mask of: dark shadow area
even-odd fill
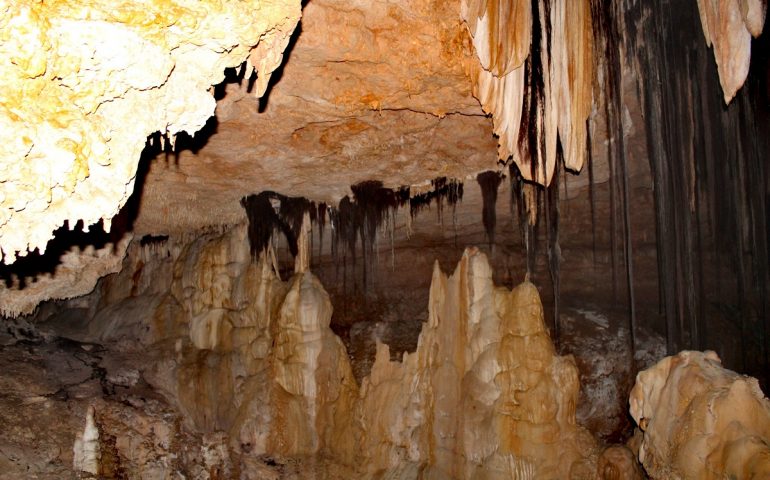
[[[75,246],[82,250],[92,245],[97,251],[112,243],[113,252],[118,242],[129,232],[133,231],[135,221],[139,213],[140,203],[145,181],[151,161],[162,151],[160,141],[155,141],[152,146],[147,145],[142,153],[137,169],[134,191],[122,208],[112,219],[110,231],[105,232],[102,220],[86,228],[80,220],[71,230],[68,223],[54,231],[54,236],[47,244],[45,253],[41,254],[37,249],[18,259],[10,265],[0,262],[0,280],[8,288],[15,287],[22,290],[29,286],[29,279],[34,283],[40,275],[53,274],[61,262],[61,257]]]
[[[197,132],[191,135],[186,132],[181,132],[177,135],[174,147],[172,149],[170,145],[163,144],[163,149],[155,153],[158,154],[162,151],[164,152],[167,164],[171,163],[169,158],[173,155],[174,165],[179,166],[179,154],[184,150],[188,150],[197,155],[201,149],[206,145],[211,137],[217,133],[219,124],[216,114],[208,119],[204,126]],[[158,138],[154,145],[161,145],[162,140],[157,132]],[[219,85],[224,85],[224,81],[223,83]]]
[[[259,99],[258,113],[263,113],[268,106],[270,94],[273,88],[282,78],[285,66],[288,62],[298,39],[302,32],[302,22],[300,21],[291,36],[283,55],[283,60],[280,64],[277,69],[273,71],[264,94]],[[252,79],[249,84],[249,92],[253,87],[254,79]],[[302,1],[302,9],[306,5],[308,0]]]

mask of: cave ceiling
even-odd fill
[[[377,178],[388,186],[424,184],[437,177],[461,178],[497,166],[497,143],[492,134],[492,120],[485,115],[471,91],[472,84],[466,72],[473,50],[460,22],[458,1],[409,0],[405,2],[314,0],[305,4],[301,21],[286,52],[284,66],[274,74],[265,96],[258,99],[245,72],[231,71],[228,80],[218,88],[216,118],[191,141],[178,140],[175,153],[162,152],[147,162],[148,171],[141,189],[141,204],[134,228],[137,233],[168,232],[236,222],[244,218],[239,198],[265,189],[336,204],[358,182]]]

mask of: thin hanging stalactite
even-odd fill
[[[489,246],[490,252],[494,252],[494,247],[496,223],[496,205],[499,185],[502,181],[502,177],[499,172],[491,171],[486,171],[477,175],[477,181],[481,190],[483,203],[482,216],[482,220]]]
[[[615,20],[616,13],[613,9],[613,3],[595,0],[591,4],[595,38],[599,39],[599,47],[603,50],[602,61],[605,123],[605,131],[608,141],[607,152],[609,175],[608,181],[610,210],[610,258],[612,278],[612,294],[614,303],[618,301],[618,264],[617,257],[620,252],[622,242],[622,257],[625,268],[626,294],[628,313],[629,345],[632,363],[635,363],[636,337],[636,311],[634,283],[632,233],[631,226],[629,184],[628,179],[629,175],[622,116],[622,67],[619,56],[620,36]],[[622,230],[621,243],[618,238],[618,230]],[[590,169],[588,175],[593,176]]]
[[[767,316],[768,294],[768,174],[767,159],[770,118],[767,98],[768,34],[754,41],[750,71],[746,83],[729,105],[725,105],[714,58],[705,43],[699,13],[695,4],[652,0],[631,5],[616,20],[625,33],[627,63],[645,74],[638,77],[646,129],[648,150],[653,179],[660,300],[665,317],[669,354],[681,348],[716,349],[727,366],[759,377],[765,385],[770,380],[768,342],[770,331]],[[660,32],[667,32],[666,42],[661,40]]]
[[[545,211],[547,230],[547,252],[550,276],[552,283],[553,294],[554,322],[553,338],[557,351],[560,344],[560,280],[561,250],[559,242],[559,184],[556,180],[547,188],[544,195],[546,206]],[[554,178],[558,179],[563,161],[561,146],[557,143],[557,161],[554,174]]]
[[[596,216],[595,193],[594,161],[592,154],[590,128],[587,121],[586,131],[587,137],[587,163],[589,186],[590,218],[591,224],[592,246],[592,259],[594,270],[596,270],[596,252],[597,248],[596,235]]]

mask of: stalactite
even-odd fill
[[[625,289],[628,312],[629,345],[633,362],[636,345],[636,308],[635,303],[633,257],[628,170],[623,123],[623,93],[622,66],[620,56],[621,34],[614,19],[616,3],[593,0],[591,7],[591,14],[593,18],[594,36],[597,40],[597,48],[601,50],[601,61],[598,67],[603,71],[602,84],[606,131],[608,141],[607,152],[609,172],[609,180],[611,259],[613,297],[617,302],[618,264],[617,257],[622,248],[622,262],[625,269]]]
[[[464,186],[458,180],[442,178],[431,181],[432,190],[412,196],[409,187],[402,187],[395,189],[384,187],[380,181],[367,181],[351,186],[352,196],[343,197],[337,208],[329,213],[334,230],[333,253],[338,262],[341,254],[343,261],[343,271],[346,264],[347,255],[350,254],[352,265],[354,272],[356,267],[357,245],[360,241],[362,260],[362,284],[365,291],[368,287],[370,274],[373,272],[375,255],[379,253],[377,231],[390,225],[391,247],[393,242],[392,237],[395,226],[395,215],[397,210],[408,203],[410,211],[407,220],[408,225],[423,208],[428,208],[433,202],[437,204],[437,217],[440,223],[443,217],[443,207],[445,200],[453,209],[462,198]],[[338,247],[341,243],[343,250]],[[395,261],[393,257],[391,264]]]
[[[590,212],[592,243],[592,257],[594,268],[596,265],[596,249],[597,245],[596,240],[596,213],[595,190],[595,183],[593,159],[591,145],[590,129],[587,125],[586,131],[587,139],[586,143],[587,151],[588,177],[589,189]]]
[[[275,232],[279,231],[284,234],[291,253],[295,257],[298,251],[297,240],[305,213],[312,214],[316,209],[315,204],[301,197],[289,197],[268,191],[258,194],[250,195],[241,199],[241,206],[245,209],[249,223],[248,233],[252,256],[256,259],[264,251]],[[310,216],[314,219],[315,215]]]
[[[559,241],[559,207],[560,199],[558,182],[553,182],[550,186],[546,188],[545,197],[547,206],[545,210],[547,228],[548,232],[547,237],[547,251],[550,277],[552,282],[553,292],[554,324],[553,339],[558,350],[560,342],[560,284],[561,249]],[[555,176],[559,176],[562,163],[561,149],[559,147],[558,152]]]
[[[593,58],[593,43],[589,0],[519,0],[504,2],[487,2],[475,0],[462,0],[461,15],[470,33],[479,62],[471,67],[470,75],[474,83],[474,94],[480,101],[484,110],[493,115],[494,133],[499,137],[498,156],[504,162],[512,157],[526,179],[545,185],[551,182],[556,161],[557,135],[561,138],[567,168],[578,172],[584,164],[585,122],[592,106]],[[531,135],[538,140],[522,146],[521,137]],[[507,23],[495,20],[507,19]]]
[[[457,203],[462,200],[463,192],[463,185],[461,181],[444,177],[440,177],[431,181],[432,189],[426,192],[413,195],[412,196],[408,187],[402,187],[399,191],[399,198],[403,201],[404,197],[408,198],[412,219],[416,218],[420,211],[428,207],[435,202],[437,206],[437,219],[439,223],[443,224],[443,206],[445,201],[453,208],[453,214]]]
[[[502,177],[499,172],[489,171],[478,174],[477,181],[481,189],[483,202],[482,219],[490,250],[494,249],[495,232],[496,222],[496,206],[498,190],[499,186],[502,181]]]

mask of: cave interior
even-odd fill
[[[104,2],[21,2],[0,15],[5,26],[37,22],[27,48],[41,50],[46,73],[29,74],[32,56],[3,63],[4,160],[0,170],[0,324],[0,431],[0,478],[598,478],[770,478],[770,402],[770,303],[770,37],[764,32],[765,0],[547,0],[249,1],[255,19],[244,18],[233,2],[152,1],[141,11]],[[74,128],[88,167],[65,167],[57,154]],[[72,93],[78,116],[52,106],[53,84]],[[251,43],[223,48],[225,31],[249,32]],[[158,87],[140,78],[146,63],[164,72]],[[213,77],[170,85],[214,64]],[[28,112],[9,99],[15,95],[38,108]],[[99,60],[102,46],[121,61]],[[177,129],[189,109],[199,116]],[[141,56],[160,48],[162,59]]]

